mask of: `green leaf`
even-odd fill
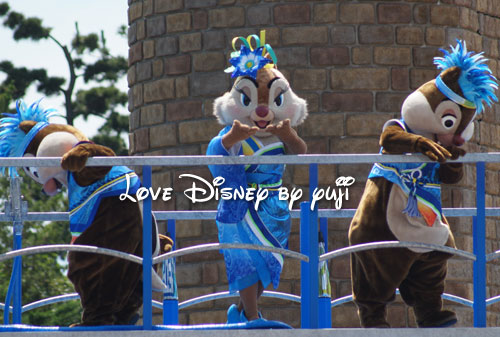
[[[84,78],[85,82],[92,80],[99,81],[97,82],[107,81],[116,82],[118,79],[126,74],[128,70],[128,61],[123,57],[120,56],[116,57],[110,57],[101,59],[92,64],[87,65],[84,72]]]
[[[2,3],[0,3],[0,16],[4,16],[9,10],[10,9],[8,3],[4,2]],[[121,27],[123,27],[122,25]]]

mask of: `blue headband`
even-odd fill
[[[435,80],[435,84],[438,89],[448,98],[457,104],[469,109],[476,109],[476,105],[471,101],[457,94],[448,87],[442,80],[440,75],[438,75]]]
[[[24,154],[27,148],[31,142],[38,132],[50,124],[46,122],[40,122],[36,124],[35,124],[23,139],[21,143],[16,149],[14,153],[13,157],[22,157]]]

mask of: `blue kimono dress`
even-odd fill
[[[222,176],[226,181],[219,188],[268,188],[268,197],[261,201],[257,210],[255,208],[255,200],[249,201],[242,199],[219,200],[216,220],[220,243],[238,243],[262,245],[281,248],[287,248],[290,231],[290,216],[287,200],[279,200],[278,191],[281,186],[284,164],[270,164],[260,165],[253,164],[249,165],[209,165],[209,169],[214,177]],[[224,257],[230,293],[244,289],[260,281],[265,288],[271,283],[277,289],[283,264],[283,255],[274,253],[262,251],[235,249],[222,250]],[[264,146],[256,137],[252,137],[226,150],[222,144],[222,136],[228,132],[231,127],[227,125],[209,144],[206,155],[222,155],[226,156],[235,155],[284,155],[284,145],[280,141]]]

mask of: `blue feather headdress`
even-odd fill
[[[28,107],[21,99],[16,102],[16,113],[4,113],[4,117],[0,119],[0,157],[22,157],[28,146],[38,132],[45,127],[49,125],[49,118],[55,114],[55,109],[47,109],[45,110],[40,107],[40,100],[36,101]],[[26,134],[19,126],[22,121],[34,121],[38,123]],[[9,167],[9,172],[10,176],[18,174],[15,167]],[[4,167],[1,167],[1,173],[4,174]]]
[[[460,68],[461,72],[458,83],[465,97],[460,96],[449,88],[441,79],[441,73],[436,79],[436,85],[443,94],[456,103],[471,109],[475,108],[477,114],[481,113],[484,109],[483,102],[490,106],[498,100],[494,90],[498,89],[497,80],[492,74],[491,70],[485,63],[487,59],[483,57],[483,53],[475,54],[472,52],[467,52],[465,41],[457,40],[457,44],[455,47],[451,46],[451,52],[441,49],[444,54],[444,57],[434,57],[434,64],[443,71],[449,68],[456,66]]]

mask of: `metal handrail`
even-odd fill
[[[320,256],[319,261],[323,261],[357,252],[373,249],[394,248],[416,248],[425,249],[444,252],[455,255],[461,258],[476,261],[476,257],[474,254],[464,251],[445,246],[415,242],[395,241],[386,241],[384,242],[377,242],[354,245],[329,252]]]
[[[97,157],[88,158],[86,166],[114,166],[118,165],[139,166],[195,166],[218,165],[253,164],[317,164],[321,165],[326,164],[367,164],[379,162],[388,163],[434,162],[423,154],[413,154],[394,155],[382,154],[315,154],[293,155],[269,156],[206,156],[202,155],[188,156],[131,156]],[[24,157],[22,158],[0,158],[0,167],[42,167],[59,166],[61,158],[57,157]],[[487,153],[467,153],[466,155],[455,160],[449,160],[446,162],[460,162],[464,163],[487,162],[500,162],[500,152],[489,152]]]
[[[117,165],[142,166],[150,172],[143,175],[149,177],[146,186],[150,186],[151,166],[196,166],[219,165],[268,164],[311,164],[310,168],[318,164],[358,164],[380,162],[386,163],[433,162],[422,154],[395,155],[367,154],[323,154],[319,155],[250,156],[181,156],[99,157],[89,158],[86,166],[113,166]],[[407,242],[381,242],[343,248],[320,256],[318,261],[324,261],[332,258],[346,255],[356,251],[372,248],[404,247],[429,248],[453,254],[466,259],[473,260],[477,259],[474,254],[446,247]],[[500,162],[500,152],[493,153],[472,153],[451,162],[475,163],[478,173],[477,189],[482,186],[480,195],[484,193],[484,163]],[[482,200],[477,202],[478,208],[443,209],[443,213],[448,216],[470,216],[480,218],[484,226],[484,216],[500,216],[500,208],[484,208],[484,194]],[[0,158],[0,167],[11,166],[24,166],[43,167],[60,165],[60,158]],[[176,211],[170,212],[153,212],[158,220],[187,219],[214,219],[217,211]],[[29,212],[19,211],[15,214],[17,221],[46,220],[68,220],[68,213],[64,212],[41,213],[37,212]],[[500,295],[484,300],[484,295],[480,294],[475,302],[453,295],[444,294],[443,298],[470,306],[482,312],[485,310],[477,306],[476,302],[488,305],[500,302]],[[474,271],[481,275],[484,262],[500,257],[500,251],[485,255],[484,246],[477,249],[479,263],[474,263]],[[320,217],[331,218],[353,217],[355,210],[350,209],[332,210],[320,210],[315,214]],[[19,256],[43,252],[39,247],[31,247],[0,255],[0,261]],[[165,254],[154,259],[155,263],[177,256],[202,251],[202,248],[190,247],[184,251],[180,250]],[[81,246],[93,253],[101,253],[130,260],[126,253],[90,246]],[[299,259],[305,262],[309,261],[309,257],[300,253],[283,250],[278,253]],[[238,248],[253,249],[249,247],[224,247],[220,244],[208,245],[210,250]],[[0,221],[13,221],[12,213],[0,213]],[[40,306],[51,299],[45,299],[22,306]],[[485,286],[484,280],[476,282],[474,278],[474,290],[475,298],[477,285]],[[83,251],[79,249],[62,249],[62,246],[78,247],[74,245],[58,245],[61,250]],[[336,303],[349,300],[347,296],[331,302]],[[294,219],[299,217],[299,211],[292,211],[291,215]],[[134,256],[134,263],[143,263],[142,259]],[[478,316],[477,324],[483,324],[484,318]],[[159,302],[151,301],[155,307],[160,306]],[[211,299],[213,295],[206,295],[201,297]],[[317,261],[314,255],[310,255],[313,262]],[[145,328],[150,327],[150,323],[144,323]],[[256,250],[267,250],[261,246]],[[199,299],[187,300],[193,303]],[[72,294],[62,295],[70,298]],[[153,261],[145,259],[148,264]],[[481,183],[478,177],[483,177]],[[317,186],[317,182],[310,186]],[[477,237],[484,237],[483,233]]]
[[[266,251],[280,254],[288,257],[295,258],[302,261],[308,262],[309,258],[305,255],[300,253],[281,248],[277,248],[273,247],[256,245],[250,244],[229,244],[211,243],[209,244],[205,244],[188,247],[172,251],[158,256],[153,259],[153,264],[156,264],[165,260],[182,256],[190,254],[208,251],[218,250],[225,249],[246,249],[253,250]]]

